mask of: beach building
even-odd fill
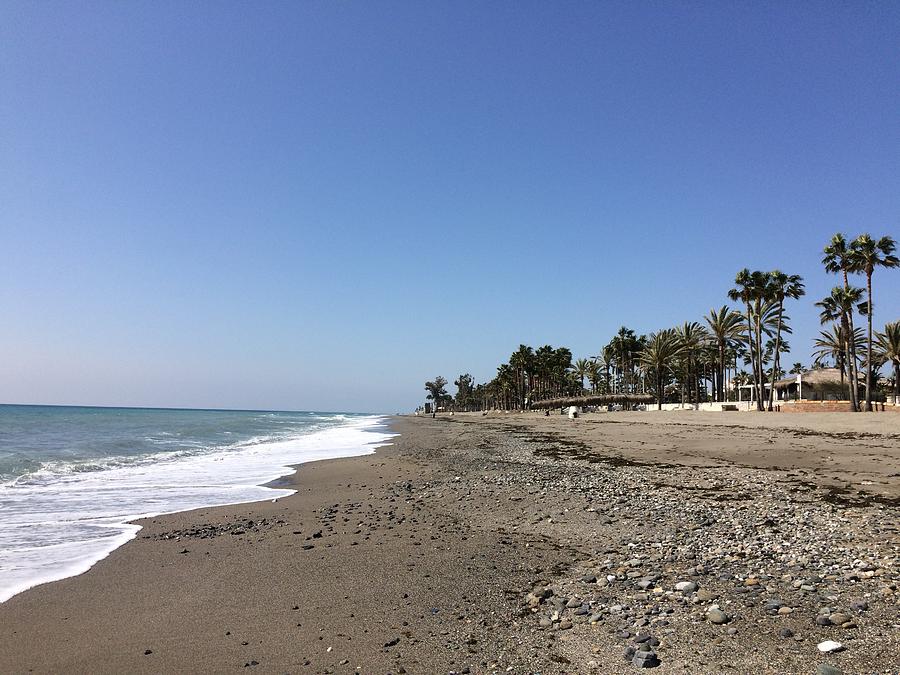
[[[798,400],[821,401],[842,401],[848,398],[848,385],[846,377],[842,377],[841,369],[836,368],[820,368],[822,369],[809,370],[775,382],[776,399],[781,401]]]

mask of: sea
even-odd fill
[[[294,491],[264,485],[294,472],[290,466],[315,460],[370,454],[392,437],[383,417],[351,413],[158,409],[0,405],[0,602],[36,585],[80,574],[136,535],[140,527],[130,522],[138,518],[198,508],[280,498]]]

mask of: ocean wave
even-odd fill
[[[73,460],[54,459],[43,462],[39,469],[0,484],[0,602],[34,585],[80,573],[136,534],[137,529],[130,521],[159,514],[190,509],[261,500],[291,494],[291,490],[261,487],[265,484],[294,471],[292,466],[306,461],[371,453],[391,438],[378,416],[329,416],[325,421],[270,433],[258,433],[239,440],[144,454]]]

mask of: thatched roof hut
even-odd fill
[[[837,368],[821,368],[802,372],[800,376],[803,384],[812,386],[819,385],[837,384],[840,385],[842,381],[841,370]],[[793,375],[775,382],[775,388],[784,388],[797,382],[797,375]],[[846,377],[842,380],[846,383]]]
[[[533,402],[531,406],[534,409],[548,409],[575,406],[581,407],[597,405],[622,404],[649,404],[655,400],[651,394],[603,394],[586,396],[557,398]]]
[[[842,376],[841,370],[837,368],[821,368],[802,372],[799,381],[796,375],[792,375],[786,378],[776,381],[774,385],[781,400],[801,397],[808,400],[841,400],[848,397],[848,379]]]

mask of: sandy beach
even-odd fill
[[[99,672],[628,673],[645,662],[661,673],[816,673],[900,672],[900,531],[900,414],[598,413],[574,420],[535,413],[393,418],[397,439],[373,455],[307,464],[286,480],[298,493],[280,500],[178,513],[145,521],[138,536],[83,575],[31,589],[0,605],[0,672]],[[823,655],[816,646],[828,639],[842,644],[840,651]]]

